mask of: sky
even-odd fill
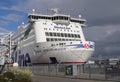
[[[120,58],[120,37],[119,39],[120,33],[120,0],[0,0],[0,30],[6,30],[14,32],[16,31],[18,26],[22,24],[22,22],[25,22],[26,25],[27,21],[27,15],[32,12],[32,8],[36,10],[36,13],[47,14],[52,12],[48,11],[49,9],[54,8],[58,8],[60,11],[62,13],[71,15],[73,17],[78,17],[78,15],[80,15],[87,20],[86,25],[87,23],[87,27],[83,28],[83,31],[85,35],[86,40],[93,41],[94,41],[96,45],[95,49],[94,58],[101,58],[106,59],[111,57],[114,58]]]

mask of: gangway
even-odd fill
[[[11,39],[12,33],[10,32],[6,32],[8,33],[0,33],[0,74],[1,74],[6,64],[8,64],[12,62],[11,55],[12,39],[11,41]]]

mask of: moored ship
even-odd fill
[[[41,64],[54,64],[58,63],[63,64],[83,64],[88,61],[89,58],[93,55],[94,51],[94,42],[90,41],[86,41],[82,29],[83,28],[86,26],[85,23],[87,21],[80,16],[77,18],[73,18],[69,15],[59,14],[57,10],[55,8],[54,10],[54,14],[52,15],[43,15],[34,13],[34,9],[32,14],[28,14],[28,21],[29,23],[27,25],[23,24],[20,26],[18,28],[17,32],[13,34],[12,39],[16,44],[12,53],[12,57],[14,61],[14,62],[18,62],[20,66],[36,65]]]

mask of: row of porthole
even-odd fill
[[[59,46],[57,45],[61,46],[67,44],[65,43],[61,43],[57,44],[51,44],[51,46]]]
[[[49,28],[49,29],[48,28],[44,28],[44,30],[54,30],[52,31],[56,30],[59,31],[63,31],[74,32],[78,32],[79,34],[79,31],[75,31],[74,29],[74,31],[72,30],[60,29],[53,29]]]
[[[52,32],[45,32],[45,35],[48,36],[60,37],[64,37],[75,38],[80,38],[80,35],[78,34],[64,33],[60,33]]]
[[[47,43],[48,42],[52,41],[50,42],[55,41],[82,41],[79,39],[67,39],[55,38],[46,38]]]

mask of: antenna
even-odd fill
[[[52,10],[54,14],[58,14],[58,8],[53,8],[50,10]]]
[[[83,16],[79,15],[77,16],[80,18]]]
[[[35,14],[35,9],[32,9],[33,14]]]
[[[22,26],[23,25],[26,23],[22,22]]]

